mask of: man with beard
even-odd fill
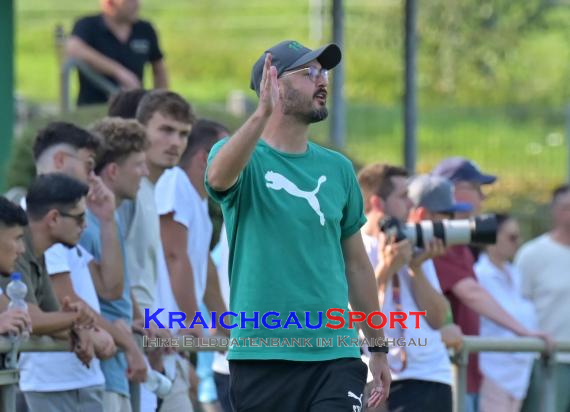
[[[341,345],[339,337],[357,338],[356,329],[345,324],[339,330],[325,327],[320,316],[331,308],[341,308],[346,321],[349,301],[353,309],[367,314],[380,311],[372,267],[367,257],[359,230],[365,222],[362,196],[351,162],[341,155],[308,141],[309,124],[326,119],[328,112],[326,106],[328,74],[341,60],[341,50],[332,44],[313,51],[295,41],[284,41],[267,50],[252,67],[251,86],[260,98],[257,109],[235,135],[216,144],[210,153],[206,179],[207,192],[222,206],[230,248],[231,312],[246,314],[232,321],[239,326],[232,329],[231,336],[241,345],[231,345],[228,356],[230,362],[231,400],[236,411],[286,411],[299,410],[322,411],[361,410],[367,369],[361,359],[358,345]],[[389,392],[390,376],[386,358],[387,346],[373,344],[370,368],[375,380],[369,406],[377,406]],[[362,326],[367,339],[376,342],[384,336],[380,329],[373,329],[363,321]],[[277,346],[255,345],[256,338],[280,340]],[[304,345],[285,345],[291,338],[306,339]],[[260,323],[249,319],[272,312],[269,324],[266,315]],[[317,339],[331,340],[332,346],[318,345]],[[293,314],[298,321],[290,324]],[[249,337],[253,345],[246,345]]]

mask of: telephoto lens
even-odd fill
[[[419,223],[411,223],[403,224],[396,219],[391,217],[387,217],[380,222],[380,230],[388,236],[395,236],[396,242],[407,238],[414,246],[421,247],[428,242],[435,238],[441,239],[446,246],[476,244],[487,245],[496,243],[497,227],[496,215],[488,214],[462,220],[443,220],[439,222],[427,221],[423,221]]]

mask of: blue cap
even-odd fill
[[[408,187],[408,195],[415,207],[423,207],[432,213],[453,213],[470,212],[474,209],[470,203],[458,203],[454,201],[453,186],[449,180],[443,177],[426,175],[419,175],[412,179]]]
[[[484,174],[476,164],[470,160],[460,157],[452,157],[443,160],[435,167],[432,173],[433,175],[445,177],[454,183],[460,181],[476,182],[484,185],[493,183],[496,181],[497,177],[493,175]]]
[[[10,277],[12,281],[13,280],[22,280],[22,274],[19,272],[16,272],[12,273]]]

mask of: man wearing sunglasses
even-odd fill
[[[275,45],[262,54],[253,66],[250,85],[260,99],[256,111],[234,135],[216,144],[210,153],[205,185],[211,197],[221,204],[230,246],[230,266],[231,311],[245,311],[249,318],[254,313],[280,312],[278,318],[283,325],[292,310],[304,321],[307,311],[314,323],[319,313],[335,307],[347,309],[350,300],[353,309],[368,314],[379,309],[372,270],[366,256],[359,230],[365,221],[360,190],[351,163],[341,155],[308,141],[309,125],[327,118],[328,71],[341,62],[341,50],[332,44],[313,51],[295,41],[288,40]],[[358,345],[342,347],[336,343],[340,336],[357,337],[355,329],[334,330],[323,326],[316,329],[295,326],[270,330],[264,326],[255,329],[253,322],[245,322],[245,328],[231,329],[232,338],[288,339],[293,337],[312,339],[313,347],[285,346],[270,347],[232,346],[229,351],[231,389],[230,397],[236,411],[326,411],[361,410],[367,367],[361,362]],[[375,380],[370,405],[377,406],[389,391],[390,379],[384,346],[375,346],[370,367]],[[364,323],[366,337],[370,339],[384,338],[382,331],[373,329]],[[334,339],[333,347],[316,347],[316,338]]]
[[[116,276],[113,256],[107,252],[114,250],[113,242],[109,242],[106,248],[108,267],[103,271],[96,271],[91,255],[79,245],[56,243],[45,251],[45,267],[55,295],[61,306],[68,302],[89,312],[95,319],[95,327],[90,330],[84,345],[92,345],[97,359],[93,359],[88,368],[83,365],[71,353],[34,353],[22,354],[20,361],[21,376],[20,386],[32,411],[38,409],[45,411],[56,410],[61,411],[76,410],[80,405],[90,411],[101,410],[104,379],[99,361],[112,355],[117,348],[109,330],[111,326],[104,324],[101,317],[95,284],[102,287],[108,293],[113,293],[120,285]],[[91,186],[93,195],[93,187],[103,185],[92,175],[100,140],[85,130],[68,122],[52,122],[38,132],[32,149],[38,175],[61,173]],[[59,215],[65,223],[81,229],[85,229],[85,211],[71,211],[59,208]],[[105,233],[117,233],[113,219],[107,222]],[[91,196],[90,204],[94,200],[104,207],[98,209],[104,212],[105,206],[111,199],[102,200]]]
[[[387,337],[404,343],[391,346],[389,358],[393,381],[390,396],[385,406],[388,411],[410,412],[415,411],[436,412],[452,412],[451,366],[438,329],[443,326],[447,310],[447,303],[442,294],[431,258],[444,253],[445,249],[441,241],[433,240],[423,250],[415,249],[407,239],[398,241],[383,233],[379,227],[385,217],[396,218],[402,225],[406,222],[413,203],[409,196],[408,173],[401,167],[384,164],[373,164],[360,170],[358,177],[363,194],[367,222],[362,229],[362,235],[367,253],[376,275],[377,289],[384,312],[401,311],[426,311],[426,318],[420,318],[420,329],[415,329],[412,321],[406,322],[407,330],[396,324],[385,331]],[[461,206],[453,203],[451,190],[446,197],[436,193],[437,211],[441,213],[451,213]],[[425,347],[411,345],[415,342],[423,341],[427,342]]]

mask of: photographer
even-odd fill
[[[392,347],[389,354],[393,383],[386,405],[388,411],[452,411],[451,366],[438,329],[444,325],[448,304],[442,294],[433,265],[430,258],[445,252],[442,241],[436,240],[428,244],[424,250],[415,250],[409,240],[395,241],[394,236],[382,234],[379,227],[384,218],[389,216],[404,224],[412,205],[408,195],[408,176],[406,170],[399,167],[381,164],[374,164],[363,169],[358,176],[365,203],[367,222],[362,229],[362,235],[369,258],[375,270],[379,294],[384,313],[392,311],[426,311],[428,315],[420,319],[420,329],[415,329],[409,325],[405,330],[397,326],[386,330],[387,339],[403,339],[407,342],[420,339],[428,341],[426,346]],[[446,211],[454,211],[454,205],[450,204]]]
[[[543,333],[530,331],[518,322],[509,314],[503,308],[477,281],[474,271],[475,259],[468,245],[457,245],[448,248],[446,255],[435,258],[434,262],[439,280],[443,291],[451,304],[454,320],[461,328],[465,335],[479,335],[480,324],[479,315],[484,316],[520,336],[539,337],[549,341],[549,337]],[[473,162],[462,158],[449,158],[442,161],[434,170],[433,175],[448,178],[455,186],[455,200],[470,203],[473,208],[473,214],[479,213],[485,197],[480,186],[492,183],[496,180],[495,176],[483,174]],[[481,381],[477,354],[473,353],[469,357],[467,376],[467,400],[466,411],[471,412],[478,412],[479,392]]]

